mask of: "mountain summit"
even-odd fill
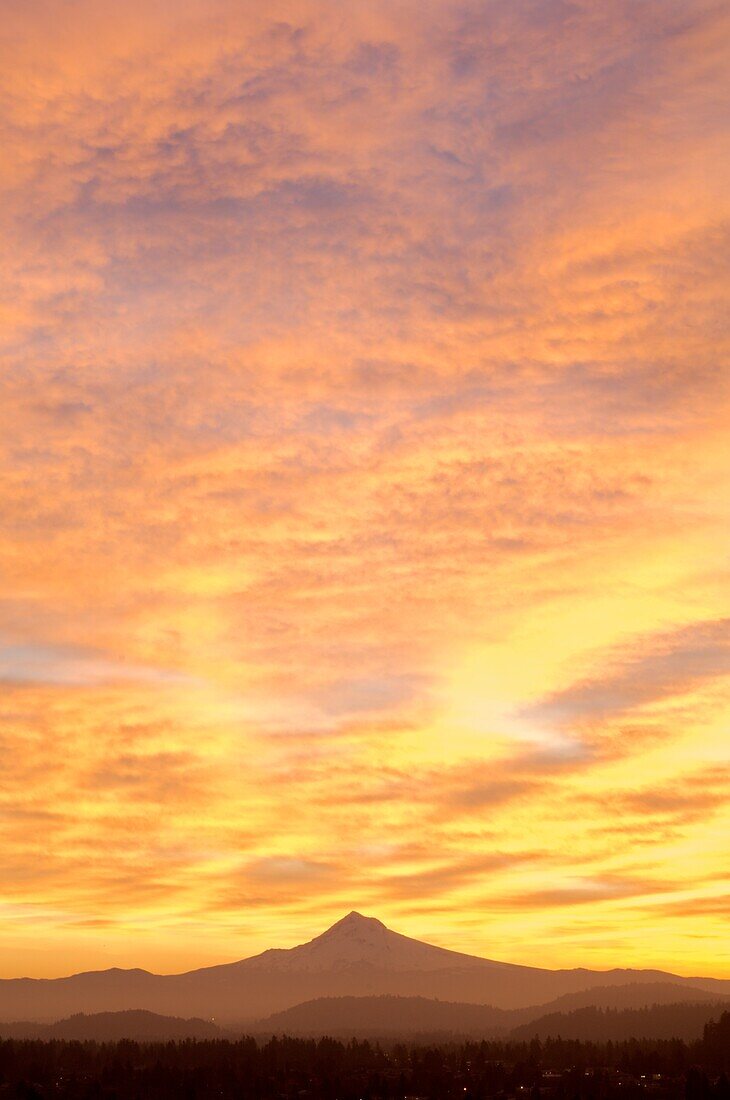
[[[314,939],[321,939],[343,936],[347,937],[358,936],[378,936],[389,931],[383,922],[374,917],[366,917],[354,909],[342,918]]]
[[[356,967],[365,967],[392,972],[415,970],[425,972],[467,965],[480,967],[501,965],[427,944],[390,930],[380,920],[352,911],[312,940],[290,949],[273,949],[237,964],[248,969],[263,967],[275,969],[280,972],[317,972],[334,971]]]

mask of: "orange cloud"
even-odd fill
[[[54,973],[108,963],[179,969],[306,937],[343,908],[367,908],[443,945],[539,964],[642,965],[730,974],[715,895],[727,857],[727,385],[724,304],[728,190],[722,150],[722,5],[536,0],[352,6],[336,12],[325,0],[279,0],[269,7],[191,0],[176,7],[83,1],[8,3],[0,36],[1,192],[0,322],[5,369],[0,378],[0,737],[5,765],[0,791],[2,972]],[[567,945],[566,904],[577,900]]]

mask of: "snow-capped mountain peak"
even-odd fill
[[[306,971],[333,971],[356,967],[366,967],[381,971],[438,970],[466,965],[489,965],[485,960],[475,959],[413,939],[390,930],[378,919],[365,916],[353,910],[311,941],[287,950],[270,950],[242,964],[255,969],[265,966],[283,972]]]
[[[337,939],[366,942],[382,942],[384,936],[388,936],[388,930],[383,922],[373,917],[367,917],[354,910],[335,923],[309,943]]]

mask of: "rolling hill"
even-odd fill
[[[727,1001],[718,1003],[688,1004],[660,1004],[637,1009],[604,1009],[591,1006],[578,1009],[568,1013],[551,1013],[537,1018],[513,1030],[509,1038],[528,1040],[537,1037],[542,1040],[550,1037],[574,1040],[604,1042],[611,1040],[617,1042],[632,1039],[666,1039],[679,1038],[689,1042],[702,1037],[704,1027],[710,1020],[719,1018],[727,1007]]]
[[[482,1005],[448,1002],[420,997],[384,996],[370,997],[343,997],[315,999],[282,1011],[256,1023],[253,1031],[264,1034],[314,1035],[381,1037],[403,1035],[450,1033],[466,1036],[505,1035],[513,1022],[513,1011]]]
[[[109,1042],[125,1039],[130,1039],[142,1042],[176,1041],[183,1039],[213,1039],[223,1037],[224,1033],[212,1022],[195,1018],[189,1019],[162,1016],[145,1010],[129,1010],[120,1012],[107,1012],[90,1015],[80,1013],[51,1024],[24,1022],[0,1024],[0,1038],[29,1038]]]
[[[523,1037],[538,1033],[556,1034],[554,1022],[565,1022],[566,1034],[570,1028],[590,1027],[593,1019],[591,1012],[609,1013],[611,1022],[620,1030],[633,1022],[649,1028],[650,1032],[666,1030],[674,1019],[681,1021],[683,1031],[695,1033],[697,1021],[705,1021],[730,1004],[730,997],[720,1001],[711,993],[672,983],[634,983],[628,986],[596,987],[557,999],[549,1004],[516,1009],[503,1009],[487,1005],[448,1002],[420,997],[387,996],[319,998],[276,1013],[251,1026],[259,1034],[319,1035],[373,1037],[449,1034],[478,1037]]]

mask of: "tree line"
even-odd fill
[[[261,1043],[250,1037],[237,1041],[211,1040],[158,1043],[51,1041],[9,1039],[0,1041],[0,1096],[22,1100],[154,1100],[276,1100],[393,1100],[410,1096],[430,1100],[511,1100],[730,1100],[730,1012],[707,1024],[701,1039],[690,1043],[680,1040],[579,1041],[555,1037],[522,1041],[469,1041],[424,1045],[402,1042],[385,1046],[367,1041],[276,1037]]]

